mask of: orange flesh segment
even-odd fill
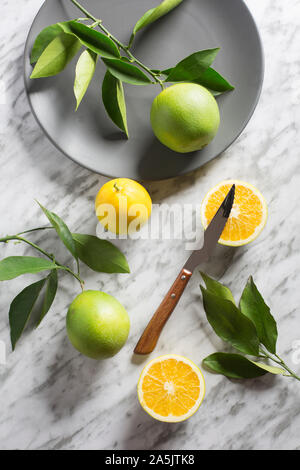
[[[159,415],[165,417],[172,415],[178,417],[186,414],[195,404],[200,394],[200,380],[190,365],[175,359],[167,359],[160,362],[154,363],[149,369],[143,380],[142,387],[144,401],[147,407]]]
[[[237,184],[236,186],[234,204],[230,216],[222,233],[221,238],[224,241],[234,241],[245,240],[252,236],[258,226],[262,223],[263,217],[263,207],[259,198],[250,188]],[[205,208],[205,216],[208,224],[209,224],[232,185],[226,184],[217,189],[209,198]]]

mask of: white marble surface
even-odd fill
[[[198,413],[186,423],[172,425],[156,422],[144,413],[138,403],[135,388],[142,365],[132,362],[132,349],[141,331],[185,257],[179,240],[167,241],[154,241],[121,242],[132,269],[131,275],[97,275],[83,268],[88,287],[114,294],[128,309],[132,323],[129,341],[119,355],[111,360],[100,363],[83,357],[70,346],[65,331],[65,316],[68,305],[78,290],[76,282],[65,276],[53,308],[39,329],[25,334],[14,353],[10,351],[8,317],[7,313],[11,299],[28,280],[24,278],[1,284],[0,340],[7,344],[7,365],[0,365],[0,449],[245,449],[300,449],[300,384],[288,378],[264,377],[258,380],[235,383],[224,378],[206,373],[207,393],[205,401]],[[266,57],[266,74],[262,96],[251,122],[235,144],[223,155],[193,174],[178,179],[147,184],[154,201],[158,203],[192,203],[203,196],[208,188],[223,178],[240,178],[253,183],[265,194],[269,207],[269,219],[263,235],[254,243],[240,250],[219,250],[219,259],[210,268],[216,275],[221,276],[238,296],[249,274],[254,274],[256,282],[266,297],[279,324],[279,350],[295,370],[300,372],[300,364],[293,364],[293,342],[300,339],[299,313],[300,295],[300,220],[299,213],[300,179],[299,151],[300,143],[300,70],[299,53],[300,31],[300,5],[298,0],[247,0],[261,31]],[[22,72],[22,54],[27,33],[34,16],[41,4],[41,0],[1,1],[0,57],[0,79],[5,91],[1,96],[0,114],[1,184],[0,210],[2,235],[46,223],[34,201],[34,197],[64,217],[73,230],[94,234],[96,223],[93,213],[93,200],[104,178],[83,169],[59,154],[42,133],[31,114],[24,91]],[[199,277],[196,273],[187,292],[170,321],[153,356],[169,352],[184,354],[200,365],[202,358],[220,346],[205,319],[199,293]],[[32,254],[22,246],[2,246],[1,258],[11,253]],[[55,237],[35,238],[65,256]]]

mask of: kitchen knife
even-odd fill
[[[156,345],[162,330],[168,319],[175,308],[183,292],[191,277],[194,270],[200,263],[208,260],[214,249],[222,233],[230,214],[234,199],[235,189],[235,185],[233,185],[213,218],[204,233],[204,242],[202,248],[193,252],[181,270],[175,281],[145,329],[135,348],[134,353],[143,355],[151,353],[154,349]]]

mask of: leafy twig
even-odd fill
[[[30,60],[35,65],[30,78],[35,79],[53,76],[62,72],[83,46],[85,47],[77,62],[75,73],[74,90],[77,110],[94,76],[99,56],[107,69],[102,88],[102,99],[108,115],[115,124],[128,136],[126,105],[123,84],[140,85],[158,84],[164,90],[164,83],[188,82],[201,85],[209,90],[214,96],[233,90],[233,86],[215,70],[211,66],[220,48],[218,48],[195,52],[179,62],[174,67],[163,70],[148,67],[130,51],[131,41],[129,45],[125,45],[104,26],[102,20],[98,19],[76,0],[69,0],[85,15],[84,22],[88,19],[94,23],[89,25],[82,22],[78,19],[61,22],[46,27],[37,36],[32,49]],[[139,31],[163,16],[180,4],[184,0],[163,0],[158,6],[147,11],[138,21],[134,27],[132,38]]]
[[[278,333],[276,322],[253,280],[251,276],[245,286],[238,308],[235,304],[233,296],[230,290],[217,281],[202,273],[202,277],[207,287],[201,286],[203,297],[203,303],[207,318],[217,335],[230,344],[236,349],[244,354],[271,361],[275,363],[277,367],[254,361],[240,354],[225,353],[221,352],[212,354],[204,359],[203,363],[211,370],[232,378],[252,378],[261,376],[268,372],[294,378],[300,382],[300,377],[291,370],[280,356],[276,353],[276,346]]]
[[[278,360],[274,359],[268,352],[264,351],[265,358],[267,358],[271,360],[276,363],[282,367],[288,372],[289,372],[290,376],[300,381],[300,377],[298,376],[292,371],[291,370],[284,361],[284,360],[280,358],[276,353],[275,356]]]
[[[56,295],[58,283],[57,271],[62,270],[73,276],[80,284],[82,291],[84,287],[84,282],[80,275],[79,266],[79,259],[93,270],[97,272],[116,273],[129,273],[129,267],[126,259],[119,249],[109,242],[90,235],[78,234],[72,234],[66,224],[58,215],[39,204],[52,226],[40,227],[26,230],[14,235],[9,235],[0,238],[0,243],[7,243],[13,240],[27,244],[45,257],[19,256],[10,256],[0,261],[0,281],[7,281],[28,273],[32,274],[49,271],[48,275],[42,279],[24,288],[13,300],[10,306],[9,314],[12,348],[14,349],[27,323],[36,302],[44,288],[43,300],[38,323],[38,326],[49,310]],[[32,241],[27,239],[23,235],[50,229],[54,229],[77,263],[77,273],[65,265],[58,262],[54,254],[50,253]]]
[[[6,243],[11,240],[17,240],[25,243],[29,245],[44,255],[51,260],[54,261],[54,256],[43,249],[39,246],[27,239],[18,235],[11,235],[13,236],[9,236],[2,238],[0,238],[0,242],[2,242]],[[75,273],[68,267],[60,263],[56,260],[55,259],[55,264],[61,269],[69,273],[70,274],[79,281],[81,287],[83,290],[84,282],[80,277],[79,275]],[[51,227],[46,227],[44,228],[38,228],[32,229],[23,233],[36,231],[38,230],[42,230],[50,228]]]
[[[109,38],[113,40],[118,47],[126,53],[131,62],[133,62],[137,64],[149,74],[154,80],[154,81],[160,85],[163,90],[164,87],[163,82],[158,78],[159,74],[155,73],[138,59],[129,51],[129,47],[124,44],[120,41],[102,24],[102,20],[98,19],[88,11],[76,0],[69,0],[80,10],[89,18],[94,21],[94,25],[98,26]]]

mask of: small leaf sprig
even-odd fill
[[[56,295],[58,286],[58,271],[64,271],[74,277],[79,283],[83,291],[84,283],[80,275],[79,260],[85,264],[94,271],[106,273],[130,273],[129,267],[126,258],[119,249],[110,242],[100,239],[96,236],[76,233],[72,233],[62,218],[47,209],[38,203],[52,226],[39,227],[21,232],[15,235],[0,238],[0,242],[5,243],[14,240],[18,242],[24,242],[43,255],[43,258],[30,256],[11,256],[0,260],[0,281],[5,281],[13,279],[21,275],[29,273],[33,274],[48,271],[48,275],[42,279],[24,288],[12,301],[9,311],[9,318],[12,348],[14,350],[29,320],[34,307],[44,289],[38,320],[35,326],[39,326],[51,307]],[[76,261],[77,273],[69,267],[58,262],[54,254],[48,252],[24,236],[24,235],[39,231],[50,230],[55,230],[60,239]]]
[[[219,352],[210,355],[203,360],[203,365],[212,371],[234,379],[245,379],[259,377],[268,373],[290,377],[300,381],[300,377],[291,370],[277,353],[276,348],[278,334],[276,322],[251,276],[244,289],[238,307],[229,288],[205,274],[201,273],[205,286],[201,286],[203,304],[207,319],[215,332],[220,338],[231,345],[242,354]],[[263,362],[258,362],[257,359],[272,360],[277,366],[272,366]],[[254,356],[255,360],[245,356]]]
[[[140,85],[158,84],[164,90],[164,83],[190,82],[199,84],[207,88],[215,96],[234,89],[232,85],[215,70],[211,66],[220,48],[204,50],[196,52],[190,55],[171,68],[163,70],[157,70],[150,68],[133,55],[130,49],[137,33],[169,12],[179,5],[184,0],[164,0],[156,7],[149,10],[138,20],[133,29],[130,40],[128,45],[124,44],[111,34],[103,24],[101,19],[97,18],[83,7],[77,0],[70,0],[86,17],[51,25],[43,29],[37,37],[33,46],[30,59],[31,64],[35,65],[30,78],[34,79],[53,76],[61,73],[82,47],[86,47],[78,59],[75,71],[74,92],[77,110],[94,76],[99,56],[106,67],[106,71],[102,86],[102,100],[107,113],[111,120],[129,137],[125,96],[123,84]],[[92,24],[86,24],[90,19]]]

